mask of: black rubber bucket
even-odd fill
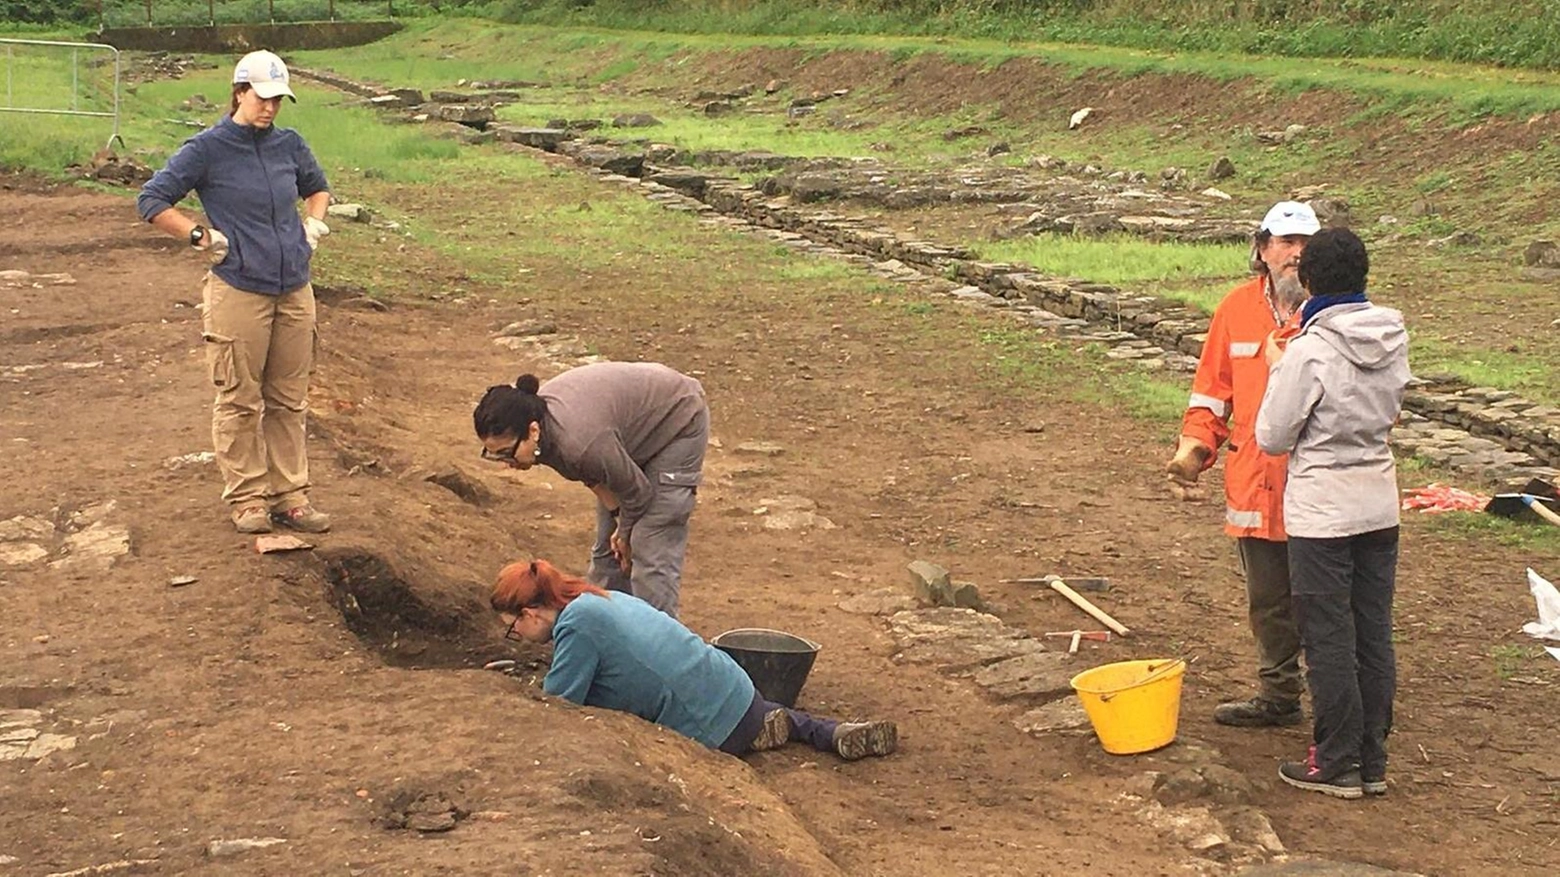
[[[748,675],[761,696],[766,700],[793,708],[822,646],[812,641],[777,630],[749,628],[724,632],[712,639],[710,644],[731,656]]]

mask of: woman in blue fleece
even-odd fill
[[[515,562],[501,570],[489,601],[507,626],[506,638],[554,644],[552,664],[542,683],[545,692],[578,704],[629,712],[733,756],[777,748],[791,741],[804,742],[847,760],[890,754],[897,746],[897,727],[886,721],[844,723],[816,717],[766,701],[757,692],[747,675],[729,656],[700,639],[680,622],[628,593],[608,591],[561,572],[546,561]]]
[[[329,530],[329,517],[310,506],[305,422],[316,335],[314,294],[310,282],[310,260],[320,238],[330,232],[323,220],[330,201],[327,179],[306,143],[295,131],[273,126],[284,96],[295,101],[284,62],[271,52],[257,51],[244,56],[235,66],[230,114],[185,142],[143,188],[136,203],[142,219],[208,255],[213,267],[205,277],[203,334],[210,377],[216,392],[213,413],[213,441],[234,525],[242,533],[270,533],[274,523],[309,533]],[[203,226],[174,207],[194,190],[211,226]],[[302,198],[306,213],[301,219],[296,204]]]

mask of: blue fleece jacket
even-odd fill
[[[287,128],[241,126],[225,115],[217,124],[188,139],[142,188],[136,204],[141,217],[148,221],[179,202],[194,190],[210,223],[230,240],[229,255],[212,272],[234,288],[250,292],[276,295],[296,290],[310,281],[309,266],[312,251],[308,247],[298,209],[298,201],[328,189],[327,179],[306,143],[296,131]]]
[[[629,712],[717,749],[731,734],[752,702],[755,690],[748,676],[728,655],[709,645],[676,620],[632,595],[614,591],[608,598],[584,593],[561,611],[553,630],[555,648],[552,663],[543,683],[544,691],[579,704]]]

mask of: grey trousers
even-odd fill
[[[1304,644],[1313,709],[1315,762],[1324,777],[1333,777],[1358,765],[1364,778],[1384,778],[1387,761],[1385,739],[1391,728],[1396,674],[1391,624],[1399,540],[1399,529],[1394,527],[1348,537],[1321,539],[1290,538],[1290,560],[1295,602]]]
[[[633,594],[674,618],[678,617],[680,582],[688,540],[688,523],[694,507],[709,435],[709,418],[707,408],[682,432],[644,465],[644,472],[655,488],[649,508],[636,524],[630,535],[631,573],[625,575],[611,552],[610,541],[618,522],[601,502],[597,502],[597,530],[586,579],[599,587]]]
[[[1290,561],[1287,543],[1248,537],[1236,539],[1246,582],[1250,625],[1256,641],[1258,661],[1259,696],[1268,701],[1280,703],[1298,703],[1302,693],[1300,662],[1301,641],[1291,595]]]

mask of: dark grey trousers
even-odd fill
[[[707,408],[682,432],[644,465],[644,473],[654,486],[654,496],[646,513],[636,524],[630,536],[631,572],[625,575],[611,552],[610,541],[618,523],[603,504],[597,501],[597,532],[586,577],[590,582],[604,588],[633,594],[674,618],[678,617],[681,574],[688,541],[688,522],[695,505],[705,451],[709,440],[709,418]]]
[[[1256,641],[1260,695],[1265,700],[1280,703],[1298,703],[1302,693],[1300,662],[1301,642],[1292,602],[1289,552],[1286,543],[1248,537],[1236,539],[1246,582],[1250,625]]]
[[[1354,536],[1324,539],[1290,538],[1289,551],[1294,599],[1304,646],[1313,711],[1316,764],[1322,775],[1331,778],[1358,765],[1366,778],[1384,778],[1387,761],[1385,739],[1391,728],[1395,685],[1395,658],[1392,640],[1392,614],[1399,539],[1397,526]]]

